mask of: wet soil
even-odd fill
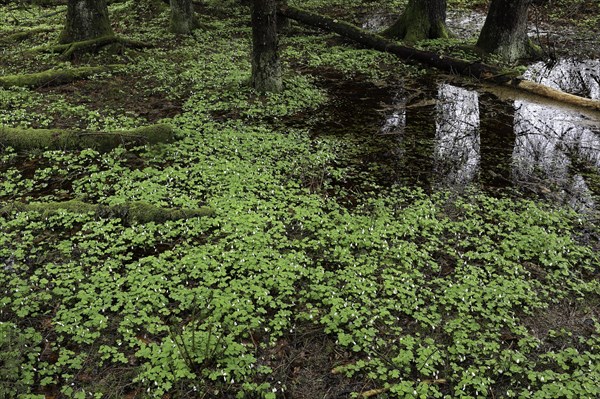
[[[144,118],[150,123],[155,123],[161,119],[173,117],[181,112],[182,101],[167,100],[161,92],[153,93],[150,87],[145,90],[141,90],[142,85],[135,83],[141,78],[130,75],[117,75],[105,80],[83,80],[64,85],[39,89],[43,93],[64,95],[71,104],[84,105],[87,109],[98,111],[102,113],[118,110],[126,115]],[[55,128],[70,128],[77,127],[77,122],[54,114]],[[144,85],[149,84],[144,81]]]

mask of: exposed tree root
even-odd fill
[[[106,46],[113,45],[119,45],[124,47],[137,48],[145,48],[152,47],[151,44],[121,37],[114,35],[109,35],[82,41],[34,48],[33,51],[37,52],[54,53],[60,53],[62,59],[69,59],[75,55],[87,52],[96,51]]]
[[[54,31],[56,29],[49,27],[42,27],[38,28],[29,29],[24,31],[14,33],[0,38],[0,47],[2,47],[21,41],[25,40],[31,36],[36,34]]]
[[[5,88],[14,87],[12,86],[33,88],[47,86],[54,86],[69,83],[78,80],[85,79],[97,74],[107,72],[115,72],[123,65],[107,65],[109,66],[84,67],[69,69],[49,70],[37,73],[17,75],[9,75],[0,77],[0,87]]]
[[[311,26],[334,32],[370,48],[393,54],[406,61],[420,63],[453,73],[477,78],[485,81],[518,89],[554,100],[600,111],[600,101],[569,94],[537,83],[520,79],[516,71],[506,71],[494,66],[478,62],[472,62],[456,58],[444,56],[433,52],[424,51],[401,45],[394,41],[387,39],[382,36],[368,32],[349,23],[333,19],[328,17],[289,6],[282,5],[277,10],[283,16]]]
[[[95,132],[75,131],[56,129],[29,129],[0,127],[0,145],[9,146],[19,150],[46,149],[76,150],[86,148],[92,148],[102,151],[107,151],[123,144],[154,144],[172,141],[174,137],[174,132],[171,126],[164,124],[157,124],[126,131],[110,132]]]
[[[74,213],[85,214],[93,213],[97,218],[120,218],[127,224],[152,222],[161,223],[167,221],[199,217],[212,216],[215,214],[214,210],[208,207],[203,207],[192,209],[181,209],[157,207],[148,203],[140,201],[129,202],[122,205],[114,206],[95,205],[76,200],[61,202],[35,203],[28,204],[17,202],[0,208],[0,215],[5,215],[15,212],[39,212],[45,215],[51,215],[63,211]]]

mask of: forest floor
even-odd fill
[[[541,189],[523,192],[514,186],[492,191],[482,181],[457,189],[435,183],[424,171],[433,168],[424,158],[392,150],[394,137],[378,134],[394,94],[409,93],[411,107],[434,111],[423,82],[456,80],[372,50],[360,48],[334,35],[294,25],[280,38],[285,87],[284,93],[261,96],[249,89],[250,55],[249,11],[231,1],[207,1],[197,8],[204,28],[185,38],[167,34],[168,9],[125,0],[109,6],[116,34],[153,44],[147,49],[112,48],[66,60],[32,49],[57,41],[65,7],[0,6],[0,76],[74,67],[119,64],[122,68],[68,84],[36,88],[0,88],[0,128],[118,131],[163,122],[176,128],[177,141],[153,146],[125,145],[104,153],[95,149],[18,151],[5,145],[0,152],[0,281],[4,282],[0,299],[0,397],[29,399],[72,398],[397,398],[595,398],[600,396],[600,233],[596,208],[577,212]],[[544,32],[542,46],[550,57],[600,57],[598,43],[600,6],[597,2],[560,0],[532,13]],[[144,224],[69,210],[46,212],[13,207],[17,204],[66,202],[73,199],[114,208],[139,201],[159,207],[185,209],[211,206],[215,215]],[[394,19],[404,1],[309,1],[300,5],[370,28]],[[484,9],[483,2],[449,1],[452,23],[461,38],[420,43],[421,47],[455,54],[473,41],[480,19],[471,25],[461,22]],[[599,171],[589,161],[582,176],[598,197],[600,185]],[[417,113],[418,127],[435,136],[435,122]],[[431,139],[410,141],[405,148],[429,150]],[[3,36],[40,27],[21,39],[4,43]],[[395,166],[399,161],[419,165],[404,176]],[[504,120],[500,113],[491,113],[489,125]]]

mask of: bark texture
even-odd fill
[[[282,90],[282,82],[281,69],[277,46],[278,46],[277,31],[277,0],[254,0],[254,6],[252,12],[253,49],[252,58],[252,85],[254,89],[260,92],[278,92]]]
[[[600,101],[569,94],[537,83],[524,80],[517,77],[518,73],[510,70],[506,71],[494,66],[478,62],[473,62],[440,55],[432,52],[420,50],[399,44],[379,35],[370,33],[351,24],[289,6],[281,6],[278,11],[285,16],[305,24],[337,33],[368,47],[381,51],[391,53],[408,62],[423,64],[456,74],[474,77],[492,83],[510,87],[562,102],[591,109],[600,110]]]
[[[0,126],[0,145],[12,147],[17,150],[49,149],[54,150],[78,150],[86,148],[92,148],[102,151],[108,151],[124,144],[153,144],[174,141],[174,132],[171,126],[164,124],[158,124],[125,131],[111,132],[96,132],[74,131],[58,129],[28,129],[4,127]]]
[[[113,206],[97,205],[87,203],[77,200],[69,200],[71,201],[42,203],[16,203],[0,208],[0,215],[5,215],[14,212],[38,212],[44,215],[48,215],[55,214],[61,211],[83,214],[93,213],[95,217],[102,218],[119,218],[127,224],[152,222],[159,223],[174,220],[198,217],[212,216],[215,214],[214,210],[208,207],[203,207],[191,209],[179,209],[158,207],[148,203],[140,201],[129,202],[122,205]]]
[[[449,38],[449,32],[446,23],[446,10],[447,4],[446,0],[410,0],[404,12],[398,20],[389,28],[382,33],[386,37],[413,42],[426,39],[445,38]]]
[[[171,11],[170,22],[170,32],[178,34],[190,34],[197,26],[194,14],[192,0],[170,0]]]
[[[106,0],[69,0],[67,7],[67,15],[64,29],[59,39],[59,43],[67,43],[86,40],[100,37],[113,35],[113,33],[109,18]]]
[[[513,62],[520,59],[535,55],[537,51],[527,36],[527,32],[528,10],[532,0],[492,0],[485,22],[477,42],[477,47],[486,54],[496,54],[506,61]]]

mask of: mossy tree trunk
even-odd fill
[[[535,55],[538,51],[528,38],[527,33],[528,10],[532,0],[492,0],[490,6],[487,17],[477,42],[477,47],[486,54],[496,54],[506,61],[512,62],[524,58]]]
[[[107,36],[111,36],[114,34],[110,23],[106,0],[69,0],[67,6],[67,15],[64,29],[59,39],[60,43],[68,43],[82,41]]]
[[[170,24],[170,32],[178,34],[189,34],[197,27],[193,7],[192,0],[170,0],[171,11]]]
[[[387,37],[413,42],[426,39],[447,38],[450,36],[446,23],[446,10],[447,4],[446,0],[410,0],[404,12],[401,16],[392,26],[385,30],[382,34]]]
[[[277,31],[277,0],[254,0],[252,12],[253,48],[252,59],[252,85],[254,89],[260,92],[278,92],[282,90],[282,84],[281,67],[277,48],[278,44]]]

